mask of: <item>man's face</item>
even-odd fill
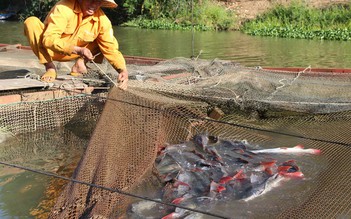
[[[81,9],[84,17],[86,16],[90,16],[92,15],[99,9],[101,5],[103,0],[80,0]]]

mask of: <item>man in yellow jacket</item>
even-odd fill
[[[40,63],[45,65],[46,71],[40,80],[47,82],[51,82],[55,80],[57,73],[53,61],[65,61],[76,60],[71,70],[71,75],[78,76],[87,72],[86,61],[93,61],[101,63],[104,57],[108,60],[111,65],[119,72],[118,77],[119,87],[123,89],[127,89],[128,73],[124,57],[119,50],[118,42],[114,36],[111,22],[101,9],[101,7],[106,7],[113,8],[118,6],[114,0],[61,0],[51,9],[43,24],[37,17],[30,17],[25,20],[24,25],[24,31],[26,36],[33,51],[38,58]]]

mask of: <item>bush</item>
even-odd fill
[[[26,6],[24,10],[19,13],[19,17],[21,21],[24,21],[27,17],[34,16],[38,17],[39,19],[43,21],[48,13],[51,9],[58,1],[59,0],[25,0],[25,2]]]
[[[123,25],[129,26],[137,26],[145,28],[170,29],[190,29],[194,25],[195,29],[202,30],[227,30],[235,28],[235,22],[236,18],[234,13],[230,11],[225,11],[227,10],[216,2],[218,1],[208,0],[163,0],[144,0],[141,4],[137,5],[134,3],[139,0],[127,0],[124,5],[127,9],[130,16],[135,18]]]
[[[194,28],[198,30],[225,30],[234,29],[235,21],[235,16],[233,12],[228,11],[214,0],[116,0],[116,3],[120,6],[116,9],[104,9],[105,12],[111,20],[114,25],[124,23],[124,26],[136,26],[144,28],[165,29],[189,29]],[[26,6],[24,10],[20,14],[20,20],[23,21],[30,16],[35,16],[43,21],[47,14],[58,0],[25,0]]]

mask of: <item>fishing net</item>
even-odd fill
[[[90,98],[86,95],[77,95],[77,96],[57,98],[44,101],[17,102],[17,103],[0,105],[0,114],[1,128],[6,132],[17,134],[29,132],[33,132],[39,130],[51,130],[61,126],[63,126],[73,121],[78,124],[85,121],[89,124],[96,125],[89,121],[96,121],[101,111],[101,107],[104,102],[96,99],[97,98]],[[23,95],[26,96],[25,92]]]
[[[10,163],[16,165],[24,166],[27,168],[58,174],[62,176],[70,177],[78,162],[82,153],[86,146],[89,139],[83,136],[84,130],[79,129],[79,134],[67,128],[58,128],[18,134],[14,136],[8,136],[6,141],[2,143],[0,148],[1,154],[0,162]],[[48,218],[49,211],[55,203],[56,198],[60,195],[62,188],[67,182],[64,180],[35,173],[5,166],[0,169],[0,173],[3,194],[1,200],[4,206],[10,205],[15,207],[22,206],[16,213],[22,217],[30,217],[40,219]],[[37,200],[35,199],[36,195],[41,197]],[[23,206],[32,206],[27,209]]]
[[[101,98],[105,104],[88,145],[73,175],[74,181],[68,183],[52,209],[49,218],[118,218],[129,217],[126,213],[131,203],[143,198],[154,198],[153,194],[147,194],[148,187],[159,187],[161,183],[155,176],[155,160],[160,149],[166,146],[191,140],[195,134],[204,133],[230,140],[245,140],[250,143],[266,148],[290,146],[301,144],[308,148],[317,148],[322,151],[321,160],[312,163],[316,168],[313,175],[313,180],[300,184],[299,189],[282,197],[265,200],[271,207],[268,212],[266,206],[262,207],[256,202],[245,203],[246,208],[240,204],[211,210],[211,212],[224,218],[241,217],[260,218],[264,217],[291,218],[334,218],[351,216],[349,176],[351,171],[349,160],[351,154],[349,129],[351,98],[350,73],[315,72],[309,67],[298,72],[280,71],[245,67],[235,62],[219,60],[201,60],[179,58],[165,61],[152,66],[144,65],[128,65],[131,78],[127,92],[112,87],[106,99]],[[212,218],[205,213],[203,218]]]

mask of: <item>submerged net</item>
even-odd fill
[[[226,209],[212,209],[212,213],[228,218],[233,216],[258,218],[267,217],[288,218],[331,218],[351,216],[351,205],[348,200],[351,194],[349,179],[351,172],[349,158],[351,154],[350,146],[351,142],[349,123],[350,122],[351,90],[349,73],[337,74],[311,71],[310,67],[296,73],[243,67],[236,63],[218,60],[209,61],[178,58],[162,62],[153,66],[130,65],[131,78],[128,90],[124,91],[112,87],[102,113],[82,158],[73,175],[76,182],[69,182],[50,213],[50,218],[114,218],[127,217],[126,212],[130,205],[137,197],[132,195],[142,195],[149,182],[159,183],[154,177],[154,163],[159,149],[169,144],[175,144],[190,140],[195,134],[204,133],[231,140],[243,140],[268,148],[302,144],[307,148],[317,148],[322,150],[322,161],[317,162],[313,182],[307,183],[309,187],[300,186],[301,191],[288,194],[284,200],[278,199],[269,200],[270,205],[275,206],[270,212],[259,207],[256,202],[248,203],[249,209],[243,210],[238,202],[239,207],[231,206]],[[154,198],[149,193],[147,197]]]

